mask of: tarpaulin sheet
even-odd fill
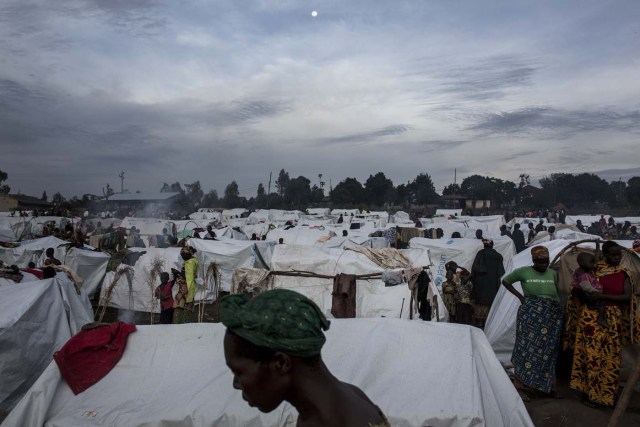
[[[385,270],[364,255],[354,251],[337,248],[328,248],[292,245],[277,245],[274,250],[271,264],[274,271],[304,271],[332,277],[339,273],[360,275],[376,273],[380,274]],[[386,288],[381,278],[357,279],[356,294],[356,317],[376,317],[409,318],[411,294],[406,284]],[[275,276],[274,287],[290,289],[302,293],[314,301],[328,317],[331,317],[333,279],[292,276]],[[413,267],[429,266],[430,262],[428,252],[423,249],[410,249],[401,251],[410,260]],[[413,318],[418,318],[415,312]]]
[[[239,392],[232,387],[232,374],[226,366],[223,353],[224,327],[220,324],[142,326],[130,336],[123,357],[110,373],[95,385],[76,396],[62,380],[56,364],[50,365],[30,391],[3,423],[1,427],[124,426],[132,427],[213,426],[271,427],[296,425],[297,412],[286,402],[267,415],[247,406]],[[329,369],[340,379],[361,388],[385,413],[393,426],[474,427],[528,427],[533,425],[520,398],[480,330],[468,326],[427,322],[410,322],[398,319],[333,319],[322,355]]]
[[[0,410],[9,411],[27,391],[52,360],[52,356],[72,335],[65,310],[64,302],[54,279],[23,283],[14,283],[0,286],[0,359]],[[14,423],[16,427],[22,423]]]

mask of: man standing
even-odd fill
[[[501,235],[502,236],[507,236],[511,238],[512,238],[512,235],[510,231],[508,230],[506,225],[504,224],[500,227]]]
[[[524,234],[520,229],[520,224],[516,223],[514,226],[514,230],[511,237],[512,237],[513,242],[514,242],[517,253],[518,253],[522,252],[525,248],[525,239]]]
[[[473,298],[476,303],[473,316],[475,325],[483,329],[491,307],[501,283],[500,281],[505,272],[503,264],[503,257],[493,247],[493,241],[490,239],[482,239],[484,247],[478,252],[472,266],[471,273],[471,280],[474,284],[473,289]]]

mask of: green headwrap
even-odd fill
[[[294,356],[303,357],[318,356],[326,340],[323,331],[329,329],[330,323],[315,303],[305,296],[293,291],[284,289],[277,289],[261,293],[251,299],[244,295],[230,295],[220,299],[220,317],[223,324],[234,333],[255,345],[265,347]]]

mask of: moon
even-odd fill
[[[314,10],[314,11],[311,12],[311,16],[314,17],[316,17],[318,14],[318,12]]]

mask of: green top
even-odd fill
[[[537,296],[552,299],[559,302],[558,292],[556,287],[557,275],[555,271],[548,268],[544,273],[540,273],[531,266],[519,268],[508,274],[502,279],[510,284],[520,281],[525,296]]]

